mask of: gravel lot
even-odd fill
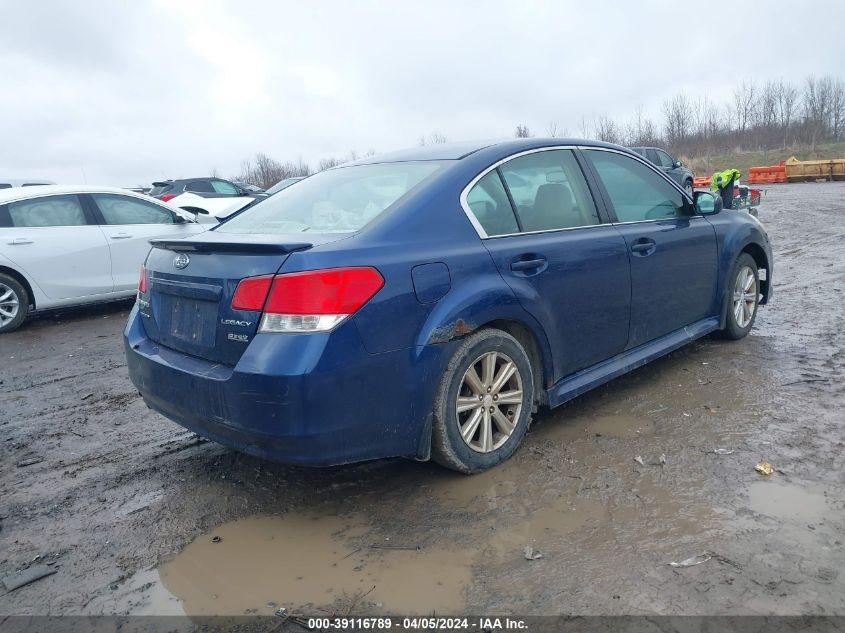
[[[845,512],[843,416],[845,405],[845,182],[770,186],[760,211],[776,249],[773,302],[760,310],[753,334],[739,343],[704,339],[554,411],[542,412],[515,458],[494,471],[470,478],[427,464],[393,460],[318,471],[263,462],[202,440],[147,409],[128,380],[120,335],[130,306],[119,304],[43,316],[0,338],[0,580],[29,565],[46,564],[56,573],[0,597],[0,614],[271,613],[279,606],[305,613],[732,614],[845,614]],[[759,461],[770,461],[776,470],[769,478],[754,471]],[[686,568],[669,565],[698,555],[706,562]]]

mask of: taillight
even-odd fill
[[[140,272],[140,277],[138,287],[138,292],[141,294],[146,294],[147,290],[147,272],[144,266],[142,266]]]
[[[236,310],[240,310],[261,311],[263,307],[273,279],[273,275],[266,275],[257,277],[247,278],[240,281],[237,287],[232,300],[232,308]]]
[[[176,194],[170,193],[166,194],[161,195],[159,199],[163,202],[167,202],[171,200],[176,197]]]
[[[353,267],[300,272],[249,278],[243,280],[239,283],[232,301],[233,309],[264,311],[259,327],[259,332],[313,332],[330,330],[359,309],[383,286],[384,280],[376,269],[368,267]]]

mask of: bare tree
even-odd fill
[[[798,91],[793,85],[780,81],[776,86],[777,114],[778,122],[783,141],[781,146],[788,147],[788,133],[795,116],[798,97]]]
[[[553,138],[558,136],[559,131],[559,127],[557,122],[550,122],[547,127],[547,135]]]
[[[447,143],[448,139],[445,135],[438,131],[435,131],[430,133],[427,137],[423,135],[420,139],[419,144],[421,146],[443,144]]]
[[[736,128],[740,135],[744,134],[749,124],[753,122],[755,110],[757,106],[756,97],[756,89],[753,81],[747,82],[743,80],[740,86],[736,88],[733,94],[733,112]]]
[[[832,83],[831,92],[831,129],[833,140],[837,141],[843,138],[843,124],[845,124],[845,84],[841,79],[837,79]]]
[[[217,168],[215,167],[214,167],[209,170],[209,177],[214,178],[220,178],[220,176]]]
[[[617,144],[623,142],[620,128],[613,119],[605,115],[600,116],[595,123],[595,135],[597,139],[605,142]]]
[[[690,100],[686,97],[684,93],[680,93],[670,99],[666,99],[663,104],[664,126],[664,132],[666,139],[670,146],[675,146],[684,141],[689,135],[691,130],[693,119],[693,109]]]
[[[519,138],[528,138],[532,136],[528,127],[524,124],[518,124],[515,129],[514,137]]]

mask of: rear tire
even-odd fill
[[[25,320],[29,310],[29,297],[27,291],[15,278],[0,272],[0,334],[10,332],[17,329]]]
[[[759,303],[760,287],[757,265],[754,259],[747,253],[742,253],[735,261],[730,274],[727,289],[727,310],[725,327],[719,333],[722,338],[733,340],[743,339],[750,331],[755,321]]]
[[[529,427],[534,397],[534,379],[530,359],[521,344],[508,333],[494,329],[485,329],[468,336],[456,350],[441,381],[433,412],[432,459],[444,467],[468,474],[482,472],[508,459],[519,446]]]

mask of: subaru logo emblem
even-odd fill
[[[179,253],[175,258],[173,263],[175,268],[180,270],[186,268],[190,262],[190,259],[188,255],[184,253]]]

